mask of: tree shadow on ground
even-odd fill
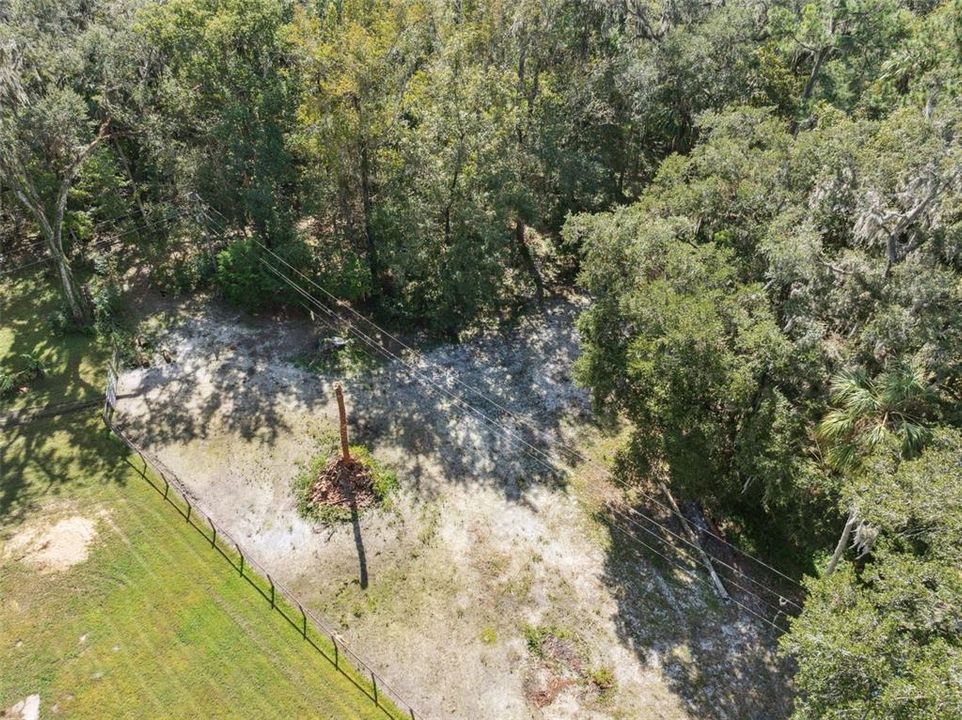
[[[535,483],[565,486],[567,476],[553,467],[550,448],[569,432],[566,422],[591,423],[586,394],[574,387],[569,374],[578,350],[573,324],[579,308],[571,302],[549,304],[535,329],[520,327],[455,346],[438,346],[416,357],[404,355],[411,368],[397,360],[385,360],[355,374],[332,370],[310,372],[297,367],[292,358],[314,353],[321,339],[334,333],[311,325],[306,318],[279,314],[249,319],[218,304],[190,309],[193,316],[171,335],[175,362],[126,374],[124,390],[133,397],[121,404],[124,425],[138,441],[159,445],[210,440],[224,433],[271,448],[295,435],[308,444],[307,418],[319,419],[334,429],[337,413],[332,386],[335,380],[344,384],[352,441],[367,445],[388,462],[420,501],[431,501],[445,485],[478,483],[498,489],[509,502],[528,504],[525,489]],[[771,659],[772,639],[741,614],[715,603],[687,570],[681,575],[604,516],[597,518],[612,536],[602,580],[618,600],[617,631],[621,642],[646,664],[659,661],[670,687],[699,718],[777,718],[787,716],[783,669]],[[363,582],[367,566],[356,520],[354,525]],[[402,354],[404,349],[385,340],[390,353]],[[317,448],[303,447],[305,461]]]
[[[79,493],[75,486],[94,486],[105,483],[125,484],[126,480],[123,464],[124,451],[110,435],[99,417],[99,410],[89,410],[52,418],[43,418],[4,430],[4,444],[0,449],[0,473],[4,481],[0,485],[0,524],[20,524],[39,504],[56,499],[64,493],[66,484],[73,485],[68,496],[74,499]]]
[[[792,707],[789,663],[775,655],[776,632],[760,620],[731,603],[724,602],[714,593],[707,573],[686,546],[659,527],[666,525],[681,534],[682,528],[658,513],[660,508],[637,504],[635,508],[654,520],[628,523],[623,515],[606,508],[596,515],[607,531],[610,539],[602,578],[618,601],[616,628],[622,644],[632,650],[644,665],[660,667],[668,687],[680,697],[694,717],[748,720],[775,720],[789,717]],[[735,600],[745,601],[734,589]]]
[[[576,307],[559,301],[546,310],[545,321],[567,329],[536,333],[514,330],[457,346],[440,346],[416,358],[407,355],[404,362],[382,358],[376,349],[366,348],[380,362],[369,370],[348,376],[338,371],[311,372],[298,368],[291,360],[314,351],[331,330],[314,326],[305,318],[286,314],[249,318],[216,303],[187,309],[192,316],[168,338],[175,361],[125,373],[120,389],[133,400],[121,403],[124,424],[135,437],[156,445],[209,439],[223,433],[271,447],[285,435],[304,431],[291,426],[291,418],[298,415],[334,420],[332,383],[341,380],[347,393],[352,438],[372,446],[390,446],[400,449],[395,468],[415,492],[431,497],[438,483],[484,482],[500,487],[509,500],[520,501],[524,486],[534,481],[558,482],[559,477],[543,454],[546,441],[558,436],[562,419],[573,410],[587,414],[585,394],[573,387],[569,372],[578,347],[572,328]],[[512,418],[507,411],[522,413],[538,431]],[[396,342],[387,352],[401,351]]]
[[[87,409],[51,417],[35,417],[16,424],[4,421],[0,426],[3,439],[0,447],[0,523],[21,523],[30,509],[43,500],[59,495],[65,483],[106,482],[123,482],[124,474],[120,466],[121,454],[100,420],[97,408]],[[104,396],[107,354],[88,333],[55,333],[46,323],[45,314],[57,307],[56,296],[43,272],[11,280],[0,297],[5,345],[0,366],[12,370],[22,369],[25,354],[40,358],[47,369],[44,375],[27,383],[28,390],[0,406],[0,413],[20,413],[88,400],[97,401]]]

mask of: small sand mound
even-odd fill
[[[15,535],[6,546],[4,556],[27,562],[35,566],[42,572],[61,572],[87,559],[89,543],[96,537],[96,520],[78,516],[74,516],[59,521],[47,528],[28,528]]]
[[[372,468],[352,457],[346,461],[339,456],[334,456],[327,463],[310,488],[308,495],[310,504],[318,506],[349,506],[353,503],[357,507],[368,507],[376,502]]]

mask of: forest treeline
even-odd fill
[[[583,352],[577,371],[599,410],[630,419],[635,430],[621,460],[625,473],[663,479],[755,550],[805,572],[809,595],[781,646],[796,661],[796,718],[962,718],[962,382],[962,4],[957,0],[518,0],[165,0],[0,0],[0,249],[9,267],[48,256],[50,280],[64,293],[60,327],[91,325],[108,333],[121,306],[120,275],[134,267],[168,293],[212,287],[251,311],[298,299],[260,262],[268,248],[333,293],[393,321],[452,337],[473,324],[576,287],[593,300],[580,320]]]

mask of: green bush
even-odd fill
[[[206,285],[211,279],[213,275],[210,256],[204,249],[192,252],[184,256],[175,258],[165,262],[160,260],[153,270],[153,283],[170,294],[186,294],[194,291]]]
[[[38,353],[24,353],[20,355],[24,362],[24,369],[18,374],[26,380],[36,379],[42,377],[46,374],[47,370],[46,365]]]
[[[327,263],[323,265],[320,274],[320,284],[333,294],[340,298],[351,301],[360,300],[370,296],[372,288],[371,277],[368,265],[364,258],[354,252],[347,252],[334,257]]]
[[[216,283],[229,301],[251,312],[286,303],[303,303],[306,299],[287,282],[274,273],[271,266],[303,287],[307,283],[292,267],[301,272],[312,266],[309,249],[302,241],[294,240],[267,251],[258,242],[250,237],[232,243],[218,254]]]
[[[11,397],[15,394],[17,385],[17,373],[12,373],[12,372],[0,369],[0,399],[7,399]]]
[[[591,671],[589,676],[592,683],[599,691],[602,696],[609,695],[615,689],[616,681],[613,669],[609,666],[601,666]]]
[[[248,310],[257,309],[269,293],[269,279],[265,277],[265,269],[258,259],[259,250],[252,240],[244,239],[232,243],[217,255],[217,271],[216,282],[228,300]]]
[[[18,370],[0,369],[0,399],[11,399],[16,393],[18,388],[44,376],[48,370],[46,364],[42,359],[39,353],[21,353],[22,368]]]

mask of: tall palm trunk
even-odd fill
[[[854,508],[850,510],[849,515],[835,549],[832,557],[826,570],[826,576],[833,573],[845,550],[848,545],[849,539],[854,528],[857,523],[857,515]]]

